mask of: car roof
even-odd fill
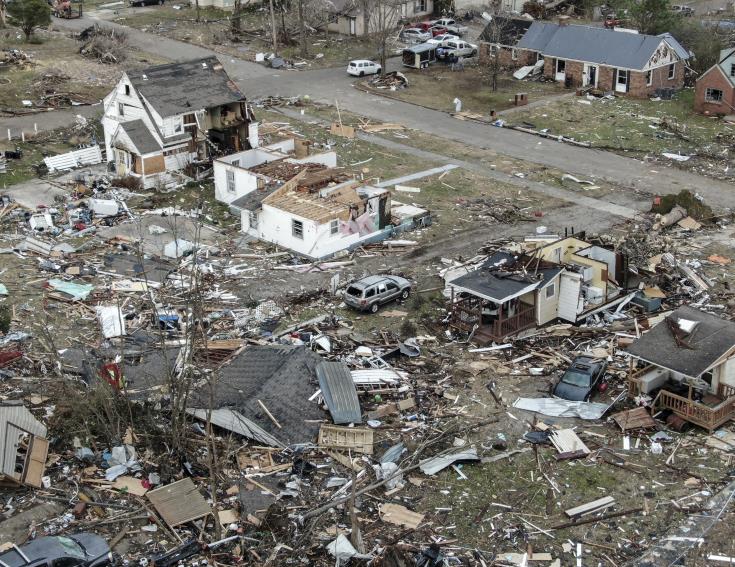
[[[370,275],[355,281],[350,284],[351,286],[360,287],[366,287],[382,282],[386,280],[391,280],[397,283],[407,282],[407,280],[398,276],[384,275]]]
[[[75,557],[74,549],[64,544],[64,540],[72,540],[78,547],[79,543],[78,537],[70,536],[49,536],[38,538],[19,548],[22,553],[22,556],[16,549],[11,549],[0,555],[0,560],[9,567],[21,567],[42,559],[52,559],[62,557]],[[86,557],[80,559],[91,559],[95,556],[86,553]],[[28,558],[29,562],[25,560],[23,555]]]
[[[371,60],[363,59],[353,59],[355,60],[351,60],[350,63],[372,63],[372,61]]]

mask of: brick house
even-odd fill
[[[718,63],[714,65],[699,77],[696,82],[694,107],[696,112],[707,114],[726,115],[735,113],[735,48],[729,48],[720,51]]]
[[[595,27],[541,22],[533,22],[516,46],[517,53],[534,52],[544,59],[544,75],[569,87],[593,87],[603,91],[643,98],[652,96],[660,89],[680,89],[684,83],[685,67],[689,54],[669,33],[655,36]],[[524,55],[527,60],[536,61],[532,56]]]
[[[378,6],[371,0],[332,0],[328,4],[329,17],[327,27],[330,32],[359,37],[382,31],[378,28],[388,29],[397,28],[402,21],[409,21],[413,22],[426,19],[433,14],[434,9],[433,0],[411,0]],[[382,9],[382,14],[377,12]]]
[[[533,20],[500,16],[493,16],[493,20],[487,23],[485,28],[478,38],[479,44],[479,60],[481,64],[488,65],[495,57],[499,57],[501,67],[513,69],[533,64],[539,59],[539,53],[535,51],[521,50],[515,47],[531,26]]]

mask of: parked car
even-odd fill
[[[442,35],[448,33],[448,30],[443,26],[434,25],[427,30],[426,31],[430,32],[432,35],[432,37],[436,37],[438,35]]]
[[[347,73],[354,76],[359,76],[361,77],[367,75],[378,74],[381,72],[381,68],[380,64],[370,60],[353,60],[349,62],[347,69]]]
[[[449,18],[440,18],[442,19],[433,20],[431,24],[442,26],[446,28],[448,32],[460,36],[464,35],[468,30],[467,26],[460,25],[456,20]]]
[[[403,277],[388,275],[375,275],[363,278],[352,283],[348,286],[344,294],[344,300],[347,305],[363,311],[377,312],[380,306],[384,304],[399,298],[404,300],[409,297],[411,289],[411,282]]]
[[[431,21],[426,21],[418,22],[409,24],[405,26],[408,29],[412,28],[415,29],[419,29],[423,31],[429,31],[435,24]]]
[[[553,395],[567,400],[576,401],[588,401],[594,390],[600,383],[605,373],[607,365],[606,361],[597,359],[587,356],[580,356],[575,359],[565,372],[553,390]]]
[[[442,57],[450,57],[454,56],[461,57],[474,57],[477,53],[477,46],[457,39],[444,40],[440,45],[442,49]]]
[[[688,17],[692,16],[694,14],[694,10],[692,7],[685,5],[671,5],[670,9],[674,12],[682,15]]]
[[[129,0],[130,6],[135,7],[140,7],[152,5],[163,5],[165,0]]]
[[[400,34],[400,39],[405,42],[410,43],[421,43],[425,42],[432,37],[431,33],[422,30],[417,28],[408,28],[403,30]]]
[[[453,40],[457,40],[461,39],[457,36],[449,33],[445,33],[443,34],[437,35],[425,42],[436,45],[441,45],[444,41]]]
[[[111,565],[113,560],[110,548],[106,541],[101,537],[91,533],[80,533],[76,535],[40,537],[20,547],[14,547],[0,554],[0,565],[7,567],[36,567],[54,565],[62,565],[66,567],[99,567]]]

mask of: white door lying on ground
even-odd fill
[[[555,80],[561,82],[565,81],[565,60],[561,59],[557,59],[555,62]]]
[[[560,284],[558,308],[558,317],[572,323],[576,322],[577,316],[580,310],[582,276],[578,274],[563,272],[560,277]]]

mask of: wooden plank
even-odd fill
[[[615,499],[609,495],[605,497],[601,498],[576,507],[565,510],[565,514],[570,517],[577,517],[607,508],[615,503]]]
[[[328,425],[325,424],[320,427],[318,442],[319,446],[329,448],[341,450],[351,450],[367,454],[372,454],[373,450],[373,430],[365,428],[353,428]]]
[[[387,503],[389,504],[383,504],[380,508],[380,515],[383,521],[396,525],[403,526],[409,529],[416,529],[420,525],[424,518],[424,515],[409,510],[402,505]]]
[[[126,492],[136,496],[144,496],[149,490],[143,486],[140,479],[130,476],[121,476],[116,478],[112,486],[113,489]]]
[[[42,487],[41,479],[44,473],[49,444],[48,440],[42,437],[33,436],[31,442],[28,452],[27,462],[23,472],[23,483],[35,487]]]
[[[168,525],[172,527],[203,517],[211,513],[211,508],[189,477],[149,492],[147,497],[157,511]]]

